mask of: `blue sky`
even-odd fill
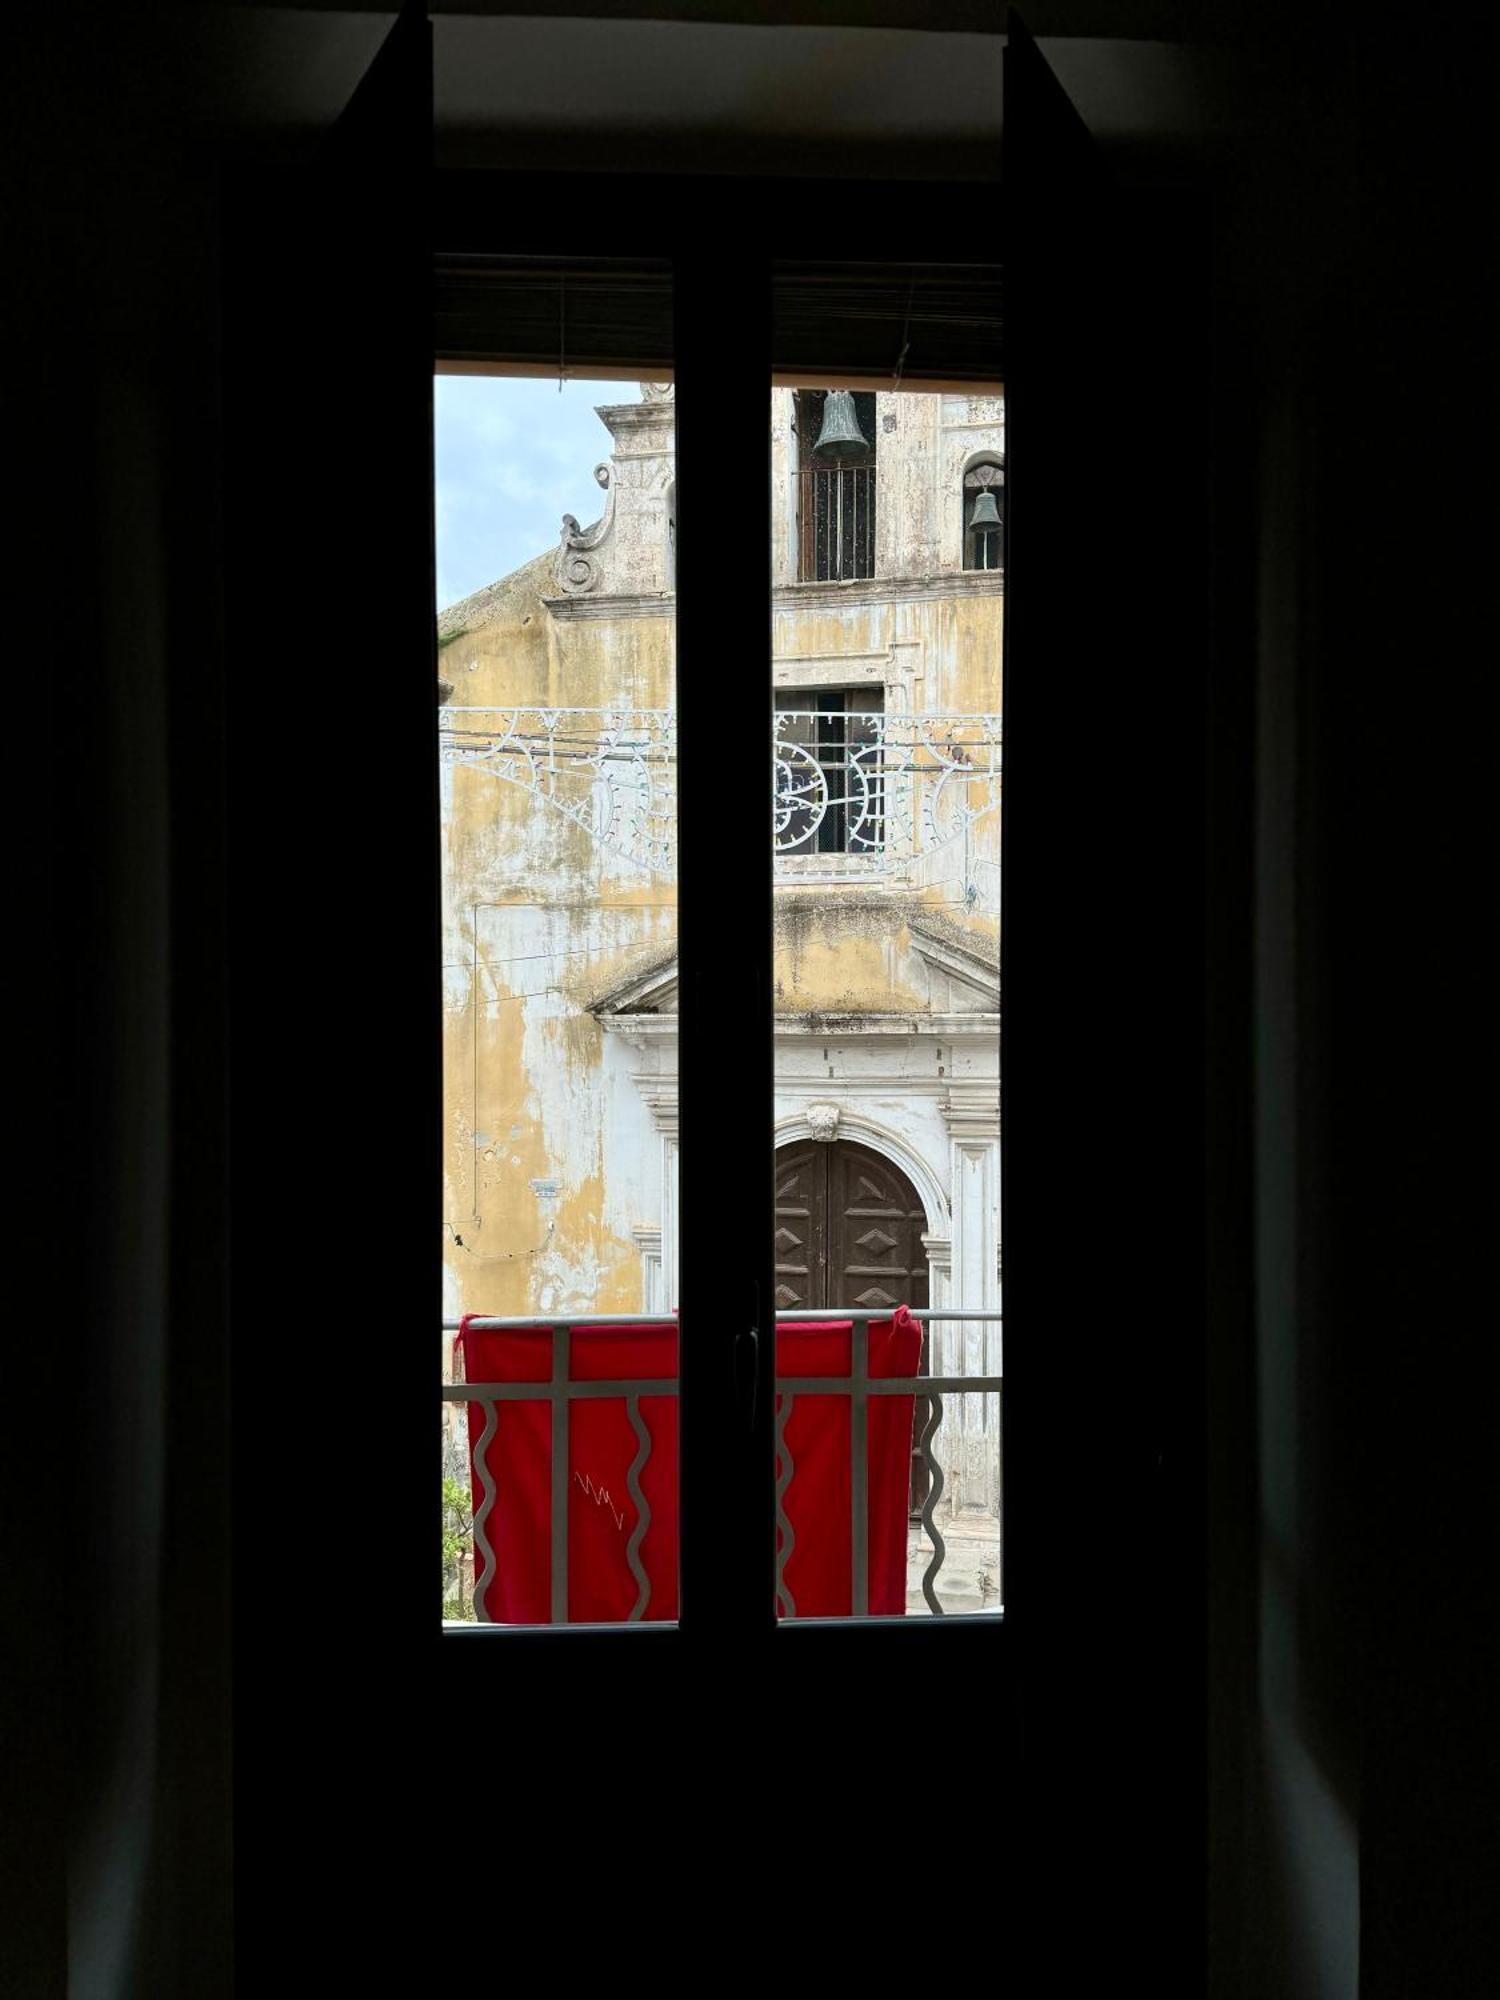
[[[439,375],[435,379],[435,485],[437,604],[439,611],[514,570],[558,542],[562,513],[571,512],[586,526],[602,512],[603,495],[593,478],[593,467],[608,455],[611,437],[594,413],[595,405],[639,401],[639,386],[629,382],[567,381],[559,392],[557,379]]]

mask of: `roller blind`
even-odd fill
[[[785,261],[772,267],[772,360],[775,379],[807,385],[854,380],[915,389],[1003,380],[1003,292],[999,263]],[[504,257],[453,251],[438,257],[435,289],[435,353],[450,366],[539,368],[574,374],[668,379],[672,372],[672,282],[668,260]]]
[[[816,387],[819,378],[869,380],[872,385],[913,388],[1002,381],[1002,276],[1000,264],[784,262],[773,267],[773,345],[775,374],[786,380]]]
[[[657,381],[670,378],[673,341],[671,264],[666,260],[574,259],[563,257],[504,257],[454,252],[439,255],[435,276],[435,353],[439,362],[485,365],[500,363],[587,376],[620,373]]]

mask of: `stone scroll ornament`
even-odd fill
[[[563,514],[560,544],[555,573],[559,587],[567,595],[581,595],[597,589],[600,579],[600,566],[594,553],[608,537],[613,527],[615,496],[609,462],[602,462],[594,468],[594,478],[606,495],[605,510],[599,520],[586,529],[581,529],[575,515]]]

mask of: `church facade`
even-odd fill
[[[722,738],[723,813],[763,813],[774,865],[778,1307],[912,1304],[999,1310],[999,954],[1003,397],[778,389],[771,392],[773,686],[758,699],[726,691]],[[565,516],[556,545],[440,616],[439,645],[444,902],[446,1315],[669,1311],[675,1306],[680,1175],[713,1172],[711,1159],[682,1160],[678,1141],[674,684],[675,476],[671,385],[642,384],[638,399],[601,406],[600,517],[585,527]],[[1000,1429],[993,1396],[950,1397],[935,1442],[944,1473],[943,1519],[998,1534]],[[927,1354],[932,1373],[1001,1374],[999,1321],[934,1324]],[[733,912],[725,911],[724,978],[733,978]],[[758,611],[726,602],[726,620]]]

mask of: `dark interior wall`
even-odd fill
[[[1494,196],[1481,79],[1456,38],[1405,29],[1379,15],[1300,24],[1221,207],[1222,326],[1237,325],[1254,507],[1250,546],[1254,661],[1253,1126],[1253,1404],[1248,1418],[1221,1409],[1213,1449],[1254,1446],[1253,1591],[1228,1595],[1210,1668],[1244,1726],[1242,1759],[1220,1762],[1221,1804],[1239,1803],[1244,1847],[1217,1941],[1244,1994],[1475,1994],[1494,1990],[1497,1809],[1496,1662],[1477,1576],[1494,1570],[1496,1497],[1470,1396],[1485,1239],[1461,1111],[1482,1069],[1471,910],[1484,900],[1484,748],[1466,727],[1476,645],[1483,651],[1481,522],[1469,453],[1495,410],[1483,357],[1494,336],[1478,219]],[[1246,1556],[1245,1525],[1215,1539],[1214,1565]],[[1245,1620],[1254,1623],[1254,1675],[1232,1653]]]
[[[1482,1625],[1496,1570],[1491,1446],[1476,1383],[1488,1218],[1456,1143],[1478,1121],[1489,774],[1478,714],[1486,661],[1484,509],[1472,504],[1475,440],[1492,410],[1483,213],[1491,185],[1484,75],[1466,44],[1369,17],[1280,47],[1250,138],[1219,182],[1219,597],[1249,623],[1220,625],[1210,756],[1229,823],[1251,837],[1253,899],[1232,842],[1211,858],[1210,960],[1231,975],[1211,1042],[1210,1312],[1223,1337],[1209,1372],[1210,1647],[1216,1992],[1457,1999],[1493,1990],[1497,1661]],[[14,77],[17,424],[35,468],[20,592],[39,615],[32,658],[68,657],[68,784],[36,765],[58,888],[52,956],[66,1199],[50,1220],[55,1268],[89,1305],[82,1340],[96,1372],[77,1413],[91,1478],[73,1541],[88,1552],[89,1587],[63,1591],[49,1562],[25,1603],[39,1638],[27,1725],[29,1993],[57,1993],[69,1942],[79,1991],[227,1992],[229,1893],[226,1544],[227,1196],[223,960],[214,895],[222,831],[217,159],[242,142],[230,119],[193,133],[191,73],[161,22],[31,19]],[[268,132],[298,70],[296,38],[258,86]],[[62,1798],[72,1799],[74,1855],[66,1909],[58,1892]]]
[[[6,180],[9,221],[18,225],[8,377],[27,475],[17,576],[18,656],[67,664],[37,692],[47,726],[18,732],[16,765],[54,872],[45,1045],[56,1050],[45,1135],[56,1161],[48,1208],[56,1356],[70,1372],[50,1385],[70,1411],[65,1431],[37,1425],[29,1489],[41,1497],[36,1546],[49,1554],[31,1614],[49,1668],[26,1722],[31,1751],[44,1753],[25,1826],[31,1865],[47,1857],[54,1889],[21,1906],[30,1964],[15,1993],[60,1993],[64,1954],[74,1993],[226,1991],[229,1919],[228,1532],[224,996],[217,940],[222,920],[220,482],[215,186],[184,131],[161,24],[55,12],[27,21],[8,126],[18,171]]]
[[[1347,1349],[1337,1290],[1340,1266],[1328,1230],[1328,1178],[1335,1139],[1328,1102],[1330,881],[1324,816],[1329,739],[1349,610],[1332,559],[1347,491],[1346,418],[1357,400],[1351,252],[1356,196],[1348,42],[1340,36],[1278,85],[1279,145],[1262,148],[1238,195],[1245,301],[1255,332],[1249,389],[1255,408],[1255,785],[1253,958],[1255,1376],[1258,1666],[1249,1769],[1248,1879],[1257,1885],[1241,1912],[1249,1989],[1350,1997],[1359,1990],[1358,1739],[1351,1641],[1357,1609],[1350,1495]]]
[[[1482,1377],[1494,1231],[1486,1106],[1493,1103],[1493,986],[1478,912],[1493,904],[1492,760],[1479,717],[1489,635],[1494,507],[1485,487],[1496,434],[1493,71],[1463,34],[1406,22],[1361,41],[1353,89],[1359,152],[1355,306],[1362,358],[1335,549],[1355,644],[1338,649],[1340,677],[1326,727],[1329,781],[1321,814],[1330,875],[1328,1092],[1335,1135],[1326,1202],[1356,1439],[1342,1460],[1357,1493],[1361,1781],[1361,1945],[1364,1992],[1374,2000],[1410,1993],[1484,1994],[1500,1973],[1500,1651],[1491,1580],[1500,1572],[1500,1485]]]

